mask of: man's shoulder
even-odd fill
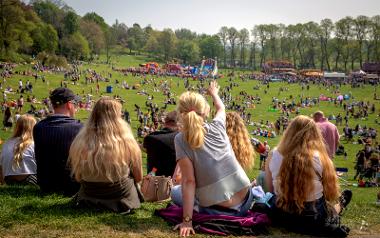
[[[147,137],[151,136],[152,137],[164,135],[173,135],[173,138],[178,132],[178,131],[167,129],[164,129],[160,130],[153,132],[148,135],[147,136]]]
[[[70,117],[64,116],[59,116],[55,115],[53,116],[49,116],[39,122],[35,125],[34,130],[39,130],[45,128],[62,126],[63,127],[69,127],[73,129],[78,129],[82,128],[83,124],[78,120]]]

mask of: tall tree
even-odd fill
[[[350,52],[351,48],[348,45],[353,36],[353,18],[351,17],[346,17],[342,19],[335,23],[336,35],[335,48],[336,52],[335,65],[335,69],[338,70],[339,57],[342,57],[344,66],[344,70],[347,71],[347,65],[349,60]]]
[[[206,35],[208,36],[203,37],[199,42],[200,54],[201,56],[205,56],[207,58],[216,58],[221,56],[223,51],[223,47],[220,40],[219,36],[215,35],[211,36]]]
[[[255,37],[259,40],[260,44],[260,67],[265,62],[266,58],[266,45],[268,37],[266,27],[267,29],[267,26],[262,24],[263,25],[256,25],[253,30],[254,37]]]
[[[80,22],[80,30],[81,34],[85,37],[89,44],[90,51],[91,55],[91,59],[93,54],[100,54],[101,50],[104,49],[105,45],[105,38],[104,33],[99,25],[93,21],[89,20],[83,20],[83,18]]]
[[[230,45],[231,49],[230,54],[230,64],[234,67],[236,66],[235,61],[236,51],[235,53],[235,48],[239,35],[238,31],[233,27],[232,27],[228,29],[228,38]]]
[[[240,65],[241,67],[245,67],[246,57],[246,49],[247,45],[249,42],[249,31],[245,28],[244,28],[239,31],[239,35],[240,51]]]
[[[223,59],[224,67],[228,66],[227,65],[227,54],[226,50],[228,38],[228,27],[224,26],[219,30],[218,35],[223,45]]]
[[[323,19],[321,21],[319,30],[320,36],[321,56],[321,70],[324,70],[324,64],[325,62],[328,70],[329,72],[331,69],[329,60],[330,56],[328,49],[328,45],[331,37],[331,33],[334,29],[334,25],[331,19]]]
[[[362,53],[363,45],[364,40],[365,40],[368,33],[370,21],[368,17],[362,15],[353,20],[354,26],[354,31],[358,45],[360,49],[359,55],[359,59],[360,67],[362,67],[363,59]]]
[[[200,51],[199,46],[194,42],[196,41],[189,40],[183,39],[185,40],[179,40],[177,49],[178,53],[177,53],[179,58],[182,60],[183,60],[184,64],[191,63],[195,63],[193,62],[199,61],[199,55]]]
[[[279,32],[279,28],[278,26],[273,24],[268,24],[270,25],[267,25],[265,29],[266,29],[268,37],[269,37],[269,41],[271,52],[271,56],[272,60],[276,60],[277,58],[277,41],[276,41],[278,37]]]
[[[175,30],[175,34],[177,38],[177,39],[182,40],[192,40],[196,39],[197,35],[196,32],[192,32],[191,30],[184,28],[180,28],[182,29]]]
[[[24,49],[28,48],[33,44],[33,40],[30,36],[30,32],[35,28],[35,22],[30,21],[26,18],[28,13],[24,11],[22,3],[16,0],[0,0],[0,57],[6,56],[5,58],[16,52],[20,49]]]
[[[146,36],[143,30],[140,26],[139,24],[135,23],[134,25],[133,23],[133,27],[129,28],[127,32],[128,34],[128,38],[127,40],[128,48],[131,50],[129,51],[136,50],[139,52],[145,45],[147,39],[145,38]]]
[[[65,56],[70,59],[76,59],[74,60],[82,59],[86,59],[88,56],[90,52],[89,46],[87,40],[78,32],[74,33],[74,34],[66,36],[62,39],[62,51]]]
[[[160,46],[158,42],[158,36],[159,32],[155,32],[153,31],[149,33],[149,36],[147,41],[144,47],[144,50],[149,53],[151,54],[151,56],[160,54],[159,53],[159,50]]]
[[[64,21],[63,19],[65,34],[71,35],[72,34],[73,34],[79,30],[79,19],[78,15],[77,15],[73,12],[68,12],[64,18]]]
[[[368,40],[372,41],[373,47],[372,61],[380,61],[380,15],[376,15],[371,18],[370,31],[370,39]]]
[[[164,56],[164,59],[167,60],[172,57],[175,52],[176,46],[176,42],[177,40],[174,32],[170,29],[167,28],[163,30],[158,38],[159,45],[161,46],[161,52]]]

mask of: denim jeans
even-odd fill
[[[202,207],[199,203],[199,202],[195,197],[194,206],[194,210],[200,213],[214,215],[220,215],[241,216],[245,216],[250,208],[253,202],[254,198],[254,196],[251,189],[249,189],[247,195],[245,199],[241,204],[239,209],[231,208],[225,208],[227,209],[221,208],[220,209],[216,206],[206,207]],[[181,185],[177,185],[172,188],[171,195],[172,202],[178,206],[183,207],[182,192]]]

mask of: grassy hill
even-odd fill
[[[70,199],[61,197],[56,195],[40,197],[37,189],[28,187],[0,187],[0,237],[119,237],[123,236],[134,237],[175,237],[177,234],[159,218],[152,215],[154,210],[166,206],[166,204],[144,204],[142,208],[132,215],[126,216],[105,212],[71,209]],[[125,80],[129,85],[141,84],[142,77],[125,76],[118,72],[112,70],[111,65],[100,63],[105,60],[101,57],[98,63],[83,63],[81,70],[92,69],[103,75],[113,74],[109,82],[100,82],[100,94],[95,94],[96,84],[84,84],[84,75],[82,74],[78,84],[74,85],[71,81],[67,81],[68,87],[81,96],[92,94],[94,100],[103,95],[111,96],[119,95],[125,102],[123,107],[131,113],[131,125],[135,133],[138,126],[137,117],[133,110],[136,103],[146,112],[145,103],[147,96],[137,94],[138,90],[127,90],[115,85],[116,78],[120,83]],[[265,86],[256,81],[251,80],[243,82],[235,76],[234,81],[240,85],[232,91],[234,97],[238,96],[240,90],[261,97],[262,103],[248,110],[252,113],[252,120],[256,122],[260,120],[274,122],[281,114],[277,112],[269,112],[268,108],[274,96],[280,100],[294,98],[299,101],[299,96],[315,98],[322,94],[332,97],[337,97],[332,88],[326,88],[314,85],[310,85],[310,90],[302,90],[299,84],[271,83],[267,94],[264,93]],[[359,188],[350,186],[354,193],[353,200],[344,216],[343,222],[353,229],[352,234],[359,236],[380,234],[379,208],[375,206],[376,194],[379,188]],[[2,83],[3,90],[9,85],[15,90],[20,79],[24,82],[29,79],[33,84],[33,94],[39,100],[49,96],[49,91],[59,86],[64,79],[63,74],[49,73],[38,74],[45,76],[47,82],[43,83],[39,78],[36,83],[32,76],[14,75]],[[344,160],[342,156],[337,156],[334,161],[336,167],[345,167],[349,169],[348,177],[350,184],[356,183],[352,179],[355,172],[354,167],[355,155],[363,146],[342,141],[348,154],[348,160]],[[344,84],[339,91],[344,94],[351,94],[355,100],[373,102],[373,94],[376,90],[374,86],[366,85],[361,88],[353,88]],[[113,67],[124,68],[131,66],[136,66],[147,61],[146,57],[123,54],[115,54],[111,59]],[[301,109],[301,114],[309,115],[318,110],[324,111],[326,115],[343,113],[343,108],[328,102],[321,102],[319,107]],[[173,77],[155,79],[158,84],[166,80],[171,83],[173,92],[178,96],[184,89],[184,85],[181,79]],[[369,115],[368,120],[356,119],[350,119],[349,123],[352,127],[357,124],[375,127],[379,132],[380,126],[375,123],[376,113]],[[154,100],[161,108],[165,96],[160,92],[153,92],[153,85],[142,85],[146,92],[154,96]],[[278,143],[280,137],[274,138],[258,138],[267,141],[272,148]],[[258,158],[256,158],[255,168],[247,174],[252,180],[258,173]],[[89,112],[81,109],[77,114],[78,118],[84,121],[88,118]],[[10,137],[11,133],[0,130],[0,137],[3,141]],[[30,70],[31,65],[20,65],[14,71]],[[228,76],[218,80],[222,86],[229,85]],[[288,234],[273,228],[272,233],[281,237]],[[105,90],[108,85],[113,86],[113,94],[107,94]],[[17,99],[20,94],[9,94],[7,99]],[[23,110],[29,110],[30,104],[26,103]],[[174,110],[175,106],[169,105],[167,110]],[[289,89],[279,93],[280,87]],[[378,111],[380,105],[377,101],[376,106]],[[258,85],[260,90],[252,89]],[[195,85],[196,81],[189,82]],[[342,133],[342,127],[338,128]],[[254,128],[249,126],[250,131]]]

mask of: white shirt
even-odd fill
[[[36,174],[37,172],[37,167],[35,158],[34,147],[34,143],[30,144],[24,151],[22,157],[23,158],[20,163],[20,167],[16,166],[13,166],[14,153],[14,149],[15,145],[19,138],[12,138],[7,141],[3,145],[1,154],[0,159],[0,165],[2,169],[3,176],[15,175],[19,175]]]
[[[322,197],[323,195],[323,187],[321,179],[322,175],[322,167],[318,152],[316,152],[313,157],[315,172],[319,174],[319,175],[315,174],[313,179],[314,187],[314,191],[308,195],[307,201],[313,201],[318,199]],[[281,166],[283,158],[281,154],[278,151],[276,147],[273,151],[273,153],[272,158],[269,164],[269,170],[271,171],[274,190],[274,192],[276,195],[280,194],[279,181],[280,183],[278,176]],[[296,186],[298,185],[293,185]]]

